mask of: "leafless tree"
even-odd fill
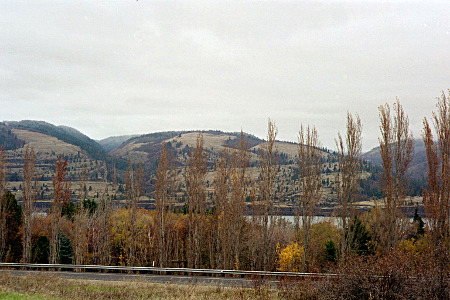
[[[312,219],[315,217],[316,207],[321,197],[321,171],[322,167],[320,146],[317,132],[314,127],[310,128],[309,125],[304,132],[303,125],[302,124],[299,134],[298,154],[299,168],[299,211],[302,217],[303,239],[303,247],[304,247],[302,263],[304,271],[308,271],[308,250],[310,235],[310,228],[312,223]]]
[[[227,219],[227,216],[230,212],[228,207],[229,201],[230,158],[230,151],[224,144],[219,161],[216,165],[214,185],[214,203],[216,208],[215,217],[217,219],[216,230],[217,248],[216,263],[218,268],[230,269],[229,263],[231,254],[230,231],[229,227],[230,225]]]
[[[424,203],[430,223],[433,240],[437,247],[443,240],[449,236],[450,210],[450,91],[447,97],[443,91],[437,103],[437,113],[433,113],[433,120],[438,140],[437,145],[434,143],[431,128],[426,117],[423,122],[424,125],[423,138],[426,150],[428,166],[428,190],[424,192]]]
[[[245,197],[247,193],[247,187],[249,180],[246,172],[249,162],[248,143],[244,140],[246,139],[242,131],[238,149],[231,150],[224,146],[219,162],[216,168],[215,179],[215,198],[217,225],[217,245],[218,249],[217,262],[218,266],[227,269],[236,268],[237,270],[240,266],[239,256],[242,249],[243,230],[245,223]]]
[[[99,205],[95,213],[96,233],[94,240],[94,256],[98,262],[103,265],[109,265],[110,261],[111,243],[110,223],[111,213],[111,198],[108,192],[108,175],[106,162],[104,162],[102,167],[104,184],[105,188],[101,195]]]
[[[381,125],[380,129],[382,137],[379,139],[380,145],[380,152],[384,169],[383,178],[383,190],[385,199],[384,218],[385,233],[383,249],[387,251],[396,247],[400,238],[400,223],[402,216],[399,208],[404,202],[407,183],[406,172],[409,166],[413,156],[414,147],[412,134],[409,128],[409,120],[398,100],[394,104],[394,110],[393,121],[390,112],[390,108],[388,104],[379,107]]]
[[[450,225],[450,89],[447,97],[443,91],[438,101],[437,106],[438,112],[433,114],[433,119],[438,139],[437,145],[433,142],[433,137],[430,126],[426,118],[424,120],[424,129],[423,138],[426,150],[428,166],[428,190],[424,191],[424,204],[431,227],[431,233],[434,249],[433,256],[437,266],[436,272],[438,281],[438,292],[440,300],[448,298],[448,277],[450,262],[450,257],[448,244],[450,236],[449,223]]]
[[[362,126],[361,121],[357,114],[354,119],[351,114],[347,112],[347,124],[345,141],[339,132],[336,142],[339,166],[339,170],[336,175],[335,184],[336,196],[340,206],[339,213],[342,222],[343,230],[341,249],[341,258],[345,259],[346,254],[350,248],[350,242],[353,237],[353,233],[349,231],[349,227],[348,220],[352,220],[355,213],[354,206],[358,193],[361,169],[361,154],[362,150],[361,133]]]
[[[240,268],[240,262],[239,258],[242,248],[243,231],[245,224],[245,201],[249,179],[247,175],[247,169],[250,157],[248,152],[249,146],[242,131],[241,134],[238,149],[233,149],[231,168],[231,190],[229,222],[231,226],[231,252],[235,270]]]
[[[36,157],[33,147],[30,151],[28,144],[25,150],[23,176],[23,216],[23,262],[27,263],[31,262],[31,230],[33,225],[33,221],[32,216],[34,209],[34,204],[36,200],[37,196],[37,183],[35,171],[35,165]]]
[[[0,260],[2,259],[5,253],[6,244],[7,230],[7,226],[6,221],[7,217],[6,212],[7,209],[6,204],[6,199],[4,196],[6,190],[7,176],[7,165],[5,151],[2,145],[0,153]]]
[[[185,179],[187,192],[188,196],[187,201],[187,205],[189,220],[188,247],[188,266],[196,268],[199,268],[202,264],[200,252],[201,251],[200,244],[202,229],[202,224],[201,219],[206,209],[205,175],[206,175],[207,158],[203,151],[204,142],[202,133],[200,131],[197,136],[196,144],[196,148],[191,151],[185,172]]]
[[[155,234],[157,245],[158,258],[160,267],[168,267],[169,255],[171,251],[170,247],[172,243],[172,236],[171,232],[172,222],[171,212],[173,203],[175,178],[176,175],[172,157],[164,142],[160,158],[158,162],[155,185]]]
[[[135,264],[136,236],[135,229],[136,213],[138,201],[142,195],[143,189],[143,167],[142,162],[133,166],[130,160],[128,160],[128,167],[126,173],[126,179],[127,201],[128,207],[130,212],[129,215],[129,226],[130,230],[128,259],[129,265],[133,266]]]
[[[74,240],[74,249],[75,263],[79,265],[85,264],[87,259],[88,245],[88,229],[90,220],[87,211],[83,207],[83,202],[87,196],[86,182],[87,178],[86,176],[87,172],[86,168],[84,168],[81,176],[79,182],[79,196],[77,208],[76,212],[74,216],[75,229]]]
[[[70,187],[71,189],[71,184],[70,179],[66,178],[67,168],[67,160],[63,161],[61,155],[60,155],[57,160],[55,168],[55,172],[53,176],[53,187],[54,193],[53,202],[51,207],[50,214],[52,217],[52,221],[50,245],[50,258],[49,260],[51,264],[56,264],[58,261],[58,254],[59,250],[58,235],[60,227],[62,204],[68,202],[71,194]]]
[[[268,131],[267,140],[261,148],[260,163],[261,177],[259,183],[259,198],[263,208],[262,223],[261,222],[262,230],[262,238],[261,242],[262,244],[260,248],[262,253],[262,268],[265,270],[269,270],[273,264],[272,262],[273,258],[270,249],[274,246],[269,243],[272,239],[274,221],[273,210],[273,206],[275,199],[275,194],[276,178],[278,170],[277,163],[278,150],[275,144],[276,138],[278,131],[274,123],[269,118],[268,125]]]

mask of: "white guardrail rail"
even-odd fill
[[[262,278],[266,277],[279,278],[304,278],[327,279],[339,276],[336,274],[314,273],[286,272],[276,272],[256,271],[234,270],[210,269],[177,268],[142,267],[122,266],[87,265],[59,264],[39,264],[17,263],[0,263],[0,268],[10,268],[33,269],[60,269],[76,271],[77,270],[101,271],[122,272],[133,272],[159,274],[163,273],[168,274],[173,274],[196,275],[225,276],[258,277]]]

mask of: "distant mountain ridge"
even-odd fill
[[[56,126],[50,123],[44,121],[28,120],[24,120],[20,121],[6,121],[4,122],[8,127],[12,128],[21,129],[38,132],[49,135],[68,143],[79,147],[87,152],[91,156],[96,159],[104,159],[106,154],[106,153],[102,146],[98,143],[84,134],[77,130],[73,128],[66,126]]]
[[[139,135],[122,135],[120,136],[112,136],[101,140],[97,140],[97,141],[103,148],[106,152],[109,152],[115,148],[119,147],[120,145],[129,140],[136,137],[141,136]]]
[[[421,181],[426,182],[427,166],[427,161],[425,147],[422,139],[414,139],[414,154],[413,159],[408,170],[408,175],[412,179],[417,181]],[[371,150],[363,154],[362,158],[377,166],[382,166],[382,162],[380,152],[380,147],[376,147]]]

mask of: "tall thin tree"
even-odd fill
[[[166,143],[164,143],[160,158],[158,162],[155,185],[155,233],[157,244],[158,260],[160,267],[167,267],[168,265],[171,242],[171,228],[172,224],[171,213],[173,202],[174,193],[175,173],[173,162],[173,158],[167,147]]]
[[[316,210],[316,206],[320,200],[321,196],[321,169],[322,169],[320,144],[319,141],[317,131],[314,127],[307,127],[305,131],[302,124],[299,134],[298,154],[299,168],[299,211],[302,217],[303,239],[303,246],[304,248],[302,262],[303,271],[309,271],[309,265],[308,259],[309,251],[310,229],[311,228],[312,220],[315,216]]]
[[[424,117],[423,126],[424,124],[423,137],[427,156],[428,168],[428,190],[424,191],[424,204],[430,223],[433,240],[436,247],[443,242],[444,239],[450,235],[449,229],[450,219],[450,89],[447,97],[443,91],[437,103],[437,113],[433,113],[433,119],[438,141],[436,146],[433,140],[432,130],[427,119]]]
[[[385,235],[383,239],[383,248],[387,251],[396,247],[401,237],[400,223],[402,216],[399,207],[403,204],[405,197],[406,189],[408,181],[406,176],[406,172],[412,160],[413,156],[414,147],[412,134],[409,128],[409,120],[397,98],[397,100],[394,104],[394,114],[392,119],[388,103],[379,107],[381,125],[380,129],[382,137],[379,139],[380,145],[380,152],[384,171],[383,176],[383,188],[385,202],[384,213],[384,219]]]
[[[83,203],[87,196],[86,179],[87,181],[87,169],[83,168],[79,181],[79,188],[78,203],[76,212],[74,218],[75,227],[74,242],[74,250],[75,262],[77,265],[81,265],[87,263],[88,241],[88,230],[90,221],[89,216],[87,210],[83,208]]]
[[[204,140],[203,139],[203,135],[200,131],[197,136],[195,149],[191,150],[190,155],[185,172],[185,180],[188,197],[187,205],[189,222],[188,243],[188,266],[198,268],[202,265],[202,262],[200,253],[201,249],[200,247],[202,228],[202,217],[206,209],[206,200],[205,181],[207,162],[207,158],[203,151]]]
[[[339,211],[343,229],[343,233],[341,247],[341,258],[344,259],[350,248],[350,243],[353,238],[353,234],[349,229],[348,221],[353,219],[355,213],[354,206],[358,193],[361,170],[361,153],[362,151],[361,132],[362,127],[360,117],[356,114],[354,119],[351,114],[347,112],[347,120],[345,140],[339,132],[336,142],[338,156],[339,170],[336,175],[335,184],[336,196],[340,206]]]
[[[228,221],[231,226],[231,251],[233,267],[238,270],[241,267],[240,258],[239,259],[242,249],[242,244],[243,232],[246,221],[245,218],[245,200],[247,193],[247,188],[249,183],[249,179],[247,175],[247,168],[249,163],[250,155],[248,150],[249,146],[242,131],[241,131],[238,149],[234,149],[232,154],[231,173],[231,195],[229,209],[230,212]]]
[[[233,268],[238,269],[240,266],[240,256],[242,248],[243,229],[245,225],[245,199],[247,192],[247,188],[249,181],[246,171],[248,166],[249,161],[248,144],[242,131],[241,134],[238,149],[235,148],[232,150],[224,145],[220,159],[216,167],[214,186],[215,186],[215,212],[217,220],[217,246],[219,251],[217,259],[218,266],[227,269]]]
[[[103,265],[109,265],[110,261],[111,241],[110,227],[111,207],[111,196],[109,195],[108,182],[108,176],[107,165],[104,161],[102,167],[102,172],[104,185],[104,189],[102,193],[100,198],[100,202],[95,214],[96,227],[97,227],[94,246],[95,251],[95,255],[99,263]]]
[[[449,247],[450,229],[450,124],[450,89],[447,97],[443,91],[437,103],[437,113],[433,113],[433,120],[438,139],[437,145],[433,142],[433,137],[430,126],[426,118],[423,120],[424,127],[423,138],[427,155],[428,169],[428,190],[423,191],[424,205],[429,221],[434,249],[434,258],[437,266],[436,273],[438,281],[438,299],[448,299],[448,275],[450,263]]]
[[[36,172],[35,167],[36,156],[33,147],[30,151],[28,144],[25,150],[24,162],[23,175],[23,212],[23,262],[27,263],[31,262],[31,230],[33,226],[33,219],[34,204],[36,200],[38,191],[37,188]]]
[[[6,197],[4,197],[6,189],[7,177],[7,164],[5,152],[3,145],[0,151],[0,261],[2,260],[5,253],[6,244],[7,230],[7,208]]]
[[[277,160],[278,150],[275,143],[278,130],[274,122],[269,119],[268,124],[268,131],[267,140],[261,148],[260,158],[259,162],[260,162],[261,177],[259,183],[259,196],[263,207],[262,224],[261,222],[262,230],[262,238],[260,247],[262,256],[262,268],[265,270],[269,270],[273,264],[272,260],[274,259],[270,250],[273,245],[269,244],[272,238],[274,222],[273,209],[275,198],[276,177],[278,172]]]
[[[55,168],[55,172],[53,175],[53,187],[54,193],[53,200],[50,212],[52,218],[51,225],[50,254],[50,258],[49,260],[52,265],[58,263],[58,255],[59,251],[58,234],[60,230],[61,212],[62,208],[62,204],[68,202],[71,194],[70,187],[71,189],[71,181],[66,177],[67,169],[67,161],[65,160],[63,161],[60,154],[56,163]]]
[[[229,186],[230,168],[229,164],[230,156],[230,150],[225,144],[222,149],[220,158],[216,165],[214,184],[214,194],[215,216],[217,220],[215,229],[216,233],[217,245],[216,266],[219,268],[230,269],[229,263],[231,254],[230,232],[228,219],[227,216],[230,212],[228,208],[229,200]]]
[[[128,261],[131,266],[135,265],[136,253],[136,230],[135,226],[137,209],[139,199],[142,195],[143,189],[143,179],[144,174],[142,162],[133,165],[129,159],[128,161],[128,167],[126,173],[126,179],[127,201],[128,206],[129,210],[129,222],[128,222],[130,234],[129,239]]]

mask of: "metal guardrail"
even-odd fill
[[[17,263],[0,263],[0,268],[12,268],[35,269],[49,269],[82,270],[112,271],[119,272],[140,272],[161,274],[162,273],[171,274],[176,273],[188,275],[198,274],[199,275],[216,275],[229,276],[258,277],[262,278],[266,277],[279,278],[284,278],[288,277],[293,278],[305,278],[328,279],[339,276],[336,274],[312,273],[288,272],[276,272],[256,271],[234,270],[210,269],[177,268],[142,267],[120,266],[88,265],[58,264],[39,264]]]

